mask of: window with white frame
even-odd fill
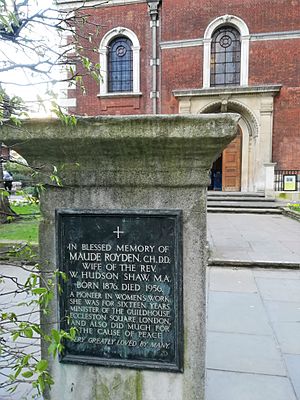
[[[210,83],[211,87],[233,85],[240,85],[240,67],[241,55],[240,34],[234,27],[228,26],[223,26],[214,32],[211,43],[211,60]]]
[[[216,19],[210,23],[205,32],[204,39],[204,56],[203,79],[203,88],[237,85],[248,86],[249,54],[249,31],[247,25],[240,18],[229,15],[225,15]]]
[[[133,76],[132,43],[129,38],[122,36],[116,38],[111,41],[108,47],[108,93],[119,92],[132,92],[133,88]]]
[[[119,27],[111,30],[105,34],[100,44],[100,70],[101,74],[100,89],[100,96],[113,95],[140,94],[140,45],[137,37],[133,31],[123,27]]]

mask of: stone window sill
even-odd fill
[[[142,93],[140,92],[113,92],[115,93],[111,93],[101,94],[101,93],[96,96],[99,98],[111,98],[132,97],[138,97],[142,96]]]

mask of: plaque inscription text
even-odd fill
[[[62,362],[86,363],[100,365],[158,369],[172,371],[182,371],[182,273],[181,212],[177,210],[131,210],[127,211],[113,210],[94,211],[78,210],[57,210],[57,244],[59,269],[67,275],[67,281],[62,283],[63,291],[60,297],[60,327],[67,330],[73,325],[77,330],[76,340],[65,342],[65,350],[61,357]]]

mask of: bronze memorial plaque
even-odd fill
[[[181,372],[183,367],[182,253],[181,210],[75,210],[63,209],[56,212],[57,230],[57,250],[59,270],[66,274],[68,280],[61,282],[62,290],[59,309],[60,327],[66,330],[74,326],[77,330],[76,341],[66,341],[64,351],[60,358],[61,362],[65,362],[145,369],[155,369]]]

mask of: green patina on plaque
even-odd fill
[[[67,281],[62,283],[63,291],[60,295],[60,324],[62,329],[69,329],[72,325],[78,329],[75,342],[67,341],[61,358],[61,362],[85,363],[97,365],[157,369],[171,371],[182,371],[183,348],[182,339],[182,252],[181,210],[130,210],[126,211],[114,210],[57,210],[57,245],[59,270],[67,274]]]

